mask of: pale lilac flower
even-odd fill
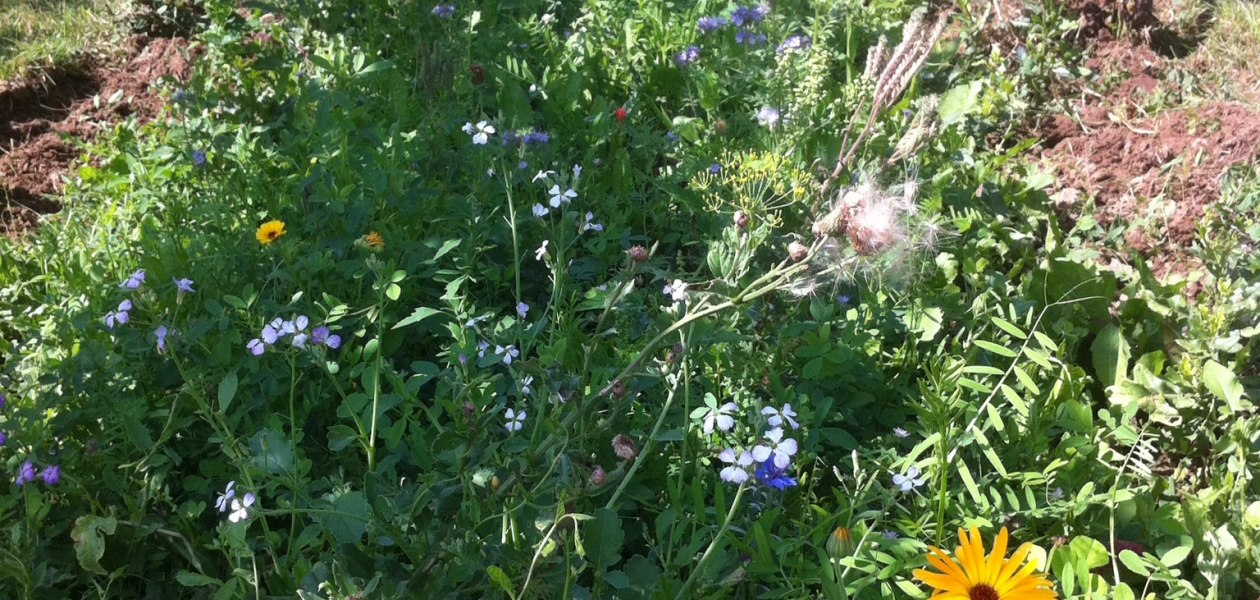
[[[711,434],[715,428],[726,433],[734,427],[734,418],[729,414],[735,412],[738,407],[734,402],[729,402],[718,407],[712,407],[705,416],[703,424],[703,430],[706,435]]]
[[[887,530],[882,532],[882,536],[888,540],[895,540],[899,538],[898,532],[894,530]]]
[[[235,481],[230,481],[227,485],[225,491],[218,496],[215,505],[219,512],[226,512],[229,508],[231,500],[235,497],[235,490],[233,489],[235,485]]]
[[[534,377],[531,375],[526,375],[521,382],[521,390],[522,394],[529,395],[532,391],[532,384],[534,381]]]
[[[570,188],[562,192],[558,185],[554,185],[549,189],[550,198],[549,203],[552,208],[559,208],[562,204],[566,204],[570,202],[578,196],[576,192]]]
[[[489,346],[489,342],[483,340],[483,341],[479,342],[477,347],[478,349],[478,354],[479,358],[484,358],[485,352]]]
[[[532,182],[537,182],[541,180],[546,180],[550,176],[556,174],[555,171],[549,170],[541,170],[532,178]]]
[[[154,331],[154,335],[156,339],[156,345],[159,353],[165,354],[167,348],[167,344],[166,342],[169,331],[165,325],[159,325]]]
[[[910,436],[909,432],[905,429],[901,427],[895,427],[892,431],[893,435],[898,438],[906,438]]]
[[[794,438],[783,439],[784,432],[781,427],[777,427],[765,434],[765,438],[770,444],[760,444],[754,447],[752,451],[753,458],[759,462],[765,462],[772,457],[774,466],[780,470],[785,469],[790,464],[792,456],[797,453],[798,447]]]
[[[518,302],[516,309],[517,314],[521,319],[525,318],[530,308],[529,305],[523,302]]]
[[[766,407],[761,411],[763,415],[768,415],[768,424],[772,427],[781,427],[785,420],[789,424],[792,429],[799,429],[799,423],[793,418],[798,415],[793,410],[790,403],[784,405],[782,409],[776,409],[772,407]]]
[[[780,122],[781,118],[780,111],[772,107],[763,107],[757,111],[756,116],[759,123],[770,129],[776,129]]]
[[[1051,501],[1057,501],[1063,499],[1065,495],[1064,491],[1061,487],[1057,487],[1051,491],[1047,498]]]
[[[194,283],[191,279],[185,278],[172,278],[172,279],[176,286],[179,294],[189,293],[193,293],[196,291],[192,287]]]
[[[574,164],[572,168],[573,178],[573,182],[577,182],[580,178],[583,168],[578,164]]]
[[[736,43],[743,45],[759,45],[766,42],[768,38],[765,33],[758,33],[750,31],[740,31],[736,33]]]
[[[48,466],[40,473],[40,477],[46,485],[51,486],[57,485],[60,480],[61,471],[60,467],[56,465]]]
[[[705,16],[699,18],[697,25],[702,33],[710,33],[724,26],[729,21],[722,17],[715,17]]]
[[[450,4],[441,4],[434,7],[430,13],[434,16],[443,19],[448,19],[452,17],[455,11],[455,6]]]
[[[691,65],[698,61],[700,57],[700,48],[696,45],[692,45],[687,47],[675,56],[674,59],[675,63],[680,67],[686,67]]]
[[[731,23],[739,27],[745,27],[756,24],[761,22],[768,13],[768,8],[763,6],[751,7],[742,6],[735,9],[730,18]]]
[[[142,285],[145,280],[146,275],[144,270],[140,269],[135,272],[120,285],[120,289],[136,290]]]
[[[894,474],[893,479],[893,483],[899,488],[901,492],[909,492],[923,485],[926,481],[926,477],[920,477],[921,473],[920,469],[915,466],[911,466],[904,475],[900,474]]]
[[[230,504],[232,512],[230,513],[228,518],[230,522],[236,523],[249,518],[249,508],[256,502],[256,496],[252,493],[246,493],[242,499],[233,499]]]
[[[812,45],[812,40],[807,35],[796,35],[788,37],[776,50],[776,53],[781,55],[787,53],[799,51],[807,49]]]
[[[532,211],[533,215],[537,218],[541,218],[547,216],[549,213],[549,209],[540,203],[533,204]]]
[[[732,449],[729,448],[722,451],[718,457],[721,461],[730,465],[723,468],[720,472],[720,477],[723,481],[734,484],[741,484],[745,482],[749,479],[749,473],[747,468],[753,464],[754,460],[753,456],[747,451],[743,451],[738,454]]]
[[[294,335],[291,341],[292,346],[298,348],[305,348],[306,345],[309,338],[308,334],[304,333],[299,333]]]
[[[684,301],[686,297],[687,284],[676,278],[672,283],[665,285],[663,289],[663,293],[671,298],[674,303],[678,303]]]
[[[304,331],[309,325],[309,318],[304,315],[299,315],[294,321],[293,325],[298,332]]]
[[[261,340],[256,338],[251,340],[247,343],[247,348],[253,356],[261,356],[265,351],[265,343]]]
[[[117,325],[124,325],[129,322],[129,312],[133,307],[131,300],[124,300],[118,306],[117,311],[112,311],[105,316],[105,322],[108,328],[112,329]]]
[[[342,338],[338,335],[334,334],[329,336],[326,341],[324,345],[328,348],[333,349],[338,349],[342,343]]]
[[[270,324],[268,324],[262,329],[260,337],[261,337],[263,342],[269,345],[273,345],[284,335],[282,331]]]
[[[520,431],[527,416],[527,412],[523,410],[518,413],[512,408],[508,408],[505,413],[506,421],[505,427],[509,433]]]
[[[582,232],[591,231],[602,232],[605,227],[601,224],[593,222],[594,216],[592,212],[587,212],[585,215],[584,222],[581,229]]]
[[[519,350],[513,345],[509,345],[505,347],[496,345],[495,354],[503,356],[503,361],[505,365],[510,365],[515,358],[519,357]]]

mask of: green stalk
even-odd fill
[[[728,529],[744,493],[747,488],[747,483],[740,485],[724,520],[718,532],[708,546],[681,589],[675,596],[675,600],[685,599],[687,593],[698,576],[702,571],[717,544],[725,534]]]

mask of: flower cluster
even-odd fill
[[[439,4],[432,9],[431,14],[436,17],[443,19],[449,19],[455,14],[455,6],[450,4]]]
[[[27,460],[20,466],[18,474],[15,479],[15,483],[19,488],[28,483],[34,482],[37,478],[36,467],[32,461]],[[51,465],[46,467],[39,472],[38,477],[46,485],[50,487],[58,484],[60,480],[61,470],[58,465]]]
[[[795,419],[797,414],[788,403],[781,408],[765,407],[760,413],[765,419],[764,423],[768,428],[754,442],[743,448],[729,446],[719,451],[718,460],[725,464],[718,476],[725,482],[739,485],[754,479],[769,488],[782,491],[797,485],[797,480],[789,474],[793,459],[799,451],[797,440],[787,437],[785,426],[795,430],[801,426]],[[739,408],[735,402],[727,402],[719,405],[715,397],[710,394],[705,397],[705,405],[692,412],[692,418],[700,419],[702,432],[707,436],[712,435],[715,431],[730,435],[737,423],[736,418]]]
[[[274,319],[261,330],[259,337],[251,340],[247,343],[247,348],[253,356],[261,356],[267,348],[275,346],[282,340],[288,337],[293,348],[300,348],[324,346],[330,349],[338,349],[342,342],[340,335],[332,334],[327,326],[319,326],[307,332],[310,321],[306,315],[299,315],[293,320],[284,320],[278,317]]]
[[[697,24],[700,31],[706,34],[711,33],[725,26],[729,21],[723,17],[718,17],[704,16],[699,19]]]
[[[224,492],[220,494],[216,500],[216,507],[220,513],[229,512],[228,520],[234,524],[248,518],[250,511],[256,500],[256,496],[252,493],[247,493],[241,498],[236,498],[235,481],[231,481],[227,485]]]
[[[700,47],[696,45],[690,45],[683,50],[674,57],[675,63],[680,67],[690,66],[699,60],[700,56]]]
[[[789,37],[776,49],[776,53],[780,55],[800,51],[806,50],[812,45],[812,41],[810,37],[805,35],[794,35]]]

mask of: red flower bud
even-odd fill
[[[614,116],[619,123],[623,122],[627,119],[628,115],[628,110],[624,107],[619,107],[614,111]]]

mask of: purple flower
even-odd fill
[[[142,285],[145,280],[146,275],[144,269],[138,270],[125,280],[120,286],[121,289],[137,290]]]
[[[34,481],[36,476],[35,472],[35,468],[32,462],[28,460],[23,463],[15,480],[16,485],[20,487],[30,482]]]
[[[767,41],[767,37],[765,34],[748,31],[739,31],[736,35],[736,43],[744,45],[759,45]]]
[[[196,291],[192,287],[194,283],[192,279],[184,278],[181,279],[173,278],[172,279],[177,288],[178,294],[193,293]]]
[[[749,7],[745,6],[740,6],[732,14],[730,20],[734,25],[742,28],[750,26],[761,22],[769,11],[768,7],[764,6]]]
[[[894,540],[898,539],[899,535],[897,531],[891,530],[886,531],[882,532],[882,536],[889,540]]]
[[[159,353],[165,353],[167,348],[166,342],[169,331],[165,325],[160,325],[154,330],[154,335],[156,339],[156,343]]]
[[[265,343],[261,340],[256,338],[251,340],[247,343],[247,348],[253,356],[261,356],[265,351]]]
[[[205,166],[207,158],[205,152],[200,150],[194,150],[191,155],[192,162],[195,167],[201,168]]]
[[[530,308],[529,305],[523,302],[519,302],[516,308],[516,312],[521,319],[525,318]]]
[[[521,160],[518,164],[518,170],[524,171],[528,169],[529,168],[529,164],[526,160]]]
[[[771,488],[782,491],[799,484],[797,479],[787,476],[786,467],[782,468],[778,468],[773,465],[771,461],[765,461],[758,465],[755,475],[762,483]]]
[[[671,144],[677,143],[680,139],[679,135],[672,131],[670,131],[665,134],[667,141]]]
[[[592,212],[587,212],[581,230],[582,232],[591,231],[602,232],[605,227],[601,224],[593,222],[594,216]]]
[[[728,21],[722,17],[710,17],[706,16],[700,18],[698,21],[698,28],[703,33],[710,33],[726,25]]]
[[[133,306],[130,300],[125,300],[119,304],[117,311],[112,311],[105,316],[105,322],[108,328],[112,329],[117,325],[125,325],[129,320],[129,312]]]
[[[527,134],[523,138],[523,142],[526,146],[535,145],[543,145],[549,143],[551,137],[547,133],[535,130]]]
[[[311,333],[309,341],[313,344],[318,345],[323,345],[328,339],[330,332],[326,326],[321,326],[314,329]]]
[[[438,5],[433,8],[431,12],[432,15],[443,19],[448,19],[452,17],[455,11],[455,6],[450,4],[446,4],[444,5]]]
[[[342,343],[342,340],[340,336],[335,334],[329,336],[325,342],[325,346],[331,349],[338,349]]]
[[[44,483],[49,486],[54,486],[59,482],[61,473],[60,467],[56,465],[48,466],[39,474]]]
[[[298,333],[292,338],[291,343],[293,347],[299,348],[303,348],[305,347],[309,337],[307,333]]]
[[[532,213],[536,218],[540,218],[545,217],[549,213],[549,209],[545,206],[540,203],[535,203],[532,208]]]
[[[812,45],[812,39],[805,35],[795,35],[789,37],[776,49],[776,53],[781,55],[787,53],[807,49]]]
[[[236,481],[230,481],[227,485],[225,491],[219,495],[216,501],[216,507],[219,512],[226,512],[230,506],[230,502],[235,496],[235,490],[233,489]]]
[[[6,406],[7,397],[5,393],[0,393],[0,410],[3,410]]]
[[[686,67],[698,61],[700,57],[700,48],[696,45],[690,45],[674,57],[675,63],[680,67]]]
[[[280,331],[275,327],[268,323],[262,330],[260,336],[263,342],[269,345],[274,345],[283,335],[282,331]]]
[[[710,174],[720,174],[722,169],[720,164],[714,163],[709,166],[707,170]]]
[[[7,435],[4,432],[0,431],[0,446],[2,446],[6,443],[7,439]]]
[[[502,133],[501,142],[504,147],[515,145],[520,140],[520,136],[514,131],[509,130]]]

